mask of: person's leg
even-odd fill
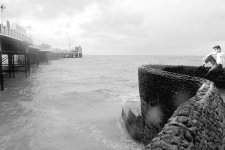
[[[221,70],[222,70],[222,64],[218,64],[218,69]]]
[[[206,65],[209,61],[212,65],[212,66],[208,72],[207,73],[205,77],[208,77],[210,74],[218,69],[218,66],[215,59],[211,56],[213,55],[209,55],[206,59],[205,61]]]
[[[206,65],[209,61],[212,65],[213,67],[216,63],[217,65],[216,60],[211,56],[213,55],[209,55],[206,59],[205,61]]]
[[[223,68],[222,64],[218,64],[218,75],[219,77],[223,77]]]
[[[213,72],[217,71],[218,69],[218,65],[216,64],[214,65],[213,65],[207,73],[206,76],[207,77]]]

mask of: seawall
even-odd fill
[[[133,115],[133,108],[129,109],[127,116],[123,110],[122,116],[129,133],[135,139],[146,144],[148,149],[217,149],[224,149],[224,123],[225,105],[215,85],[214,82],[201,78],[208,71],[207,68],[188,66],[145,65],[140,67],[138,71],[139,81],[140,103],[140,113],[137,115]],[[214,79],[219,82],[216,85],[223,86],[219,81],[225,76],[220,76]]]

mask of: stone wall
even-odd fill
[[[224,124],[225,104],[213,82],[199,77],[202,77],[204,73],[206,73],[208,68],[202,68],[183,66],[172,66],[150,65],[146,65],[139,68],[139,88],[141,103],[141,110],[143,119],[146,125],[151,129],[155,128],[156,126],[161,129],[157,136],[152,139],[148,144],[147,149],[219,149],[223,149],[223,134]]]
[[[187,66],[181,66],[163,65],[145,65],[145,68],[150,68],[159,69],[164,71],[187,75],[192,76],[204,78],[205,74],[207,73],[210,68],[211,67],[207,67]],[[207,79],[213,81],[216,85],[218,87],[225,88],[225,68],[223,68],[222,71],[216,72],[216,71],[210,75]]]

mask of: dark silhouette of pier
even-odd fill
[[[16,72],[24,72],[26,77],[30,75],[30,70],[31,66],[35,65],[38,67],[39,63],[45,62],[49,62],[56,59],[62,58],[62,54],[60,53],[56,53],[49,51],[43,50],[39,47],[31,43],[31,40],[25,33],[14,30],[6,26],[0,25],[0,90],[4,90],[4,78],[15,78],[16,76]]]

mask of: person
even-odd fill
[[[209,62],[211,62],[212,66],[208,72],[207,73],[205,77],[207,77],[213,72],[222,70],[223,65],[225,61],[225,55],[222,51],[221,47],[218,45],[214,46],[213,48],[215,51],[207,55],[202,59],[203,61],[203,66],[204,66]],[[212,55],[216,55],[215,58],[216,56],[216,61]]]

